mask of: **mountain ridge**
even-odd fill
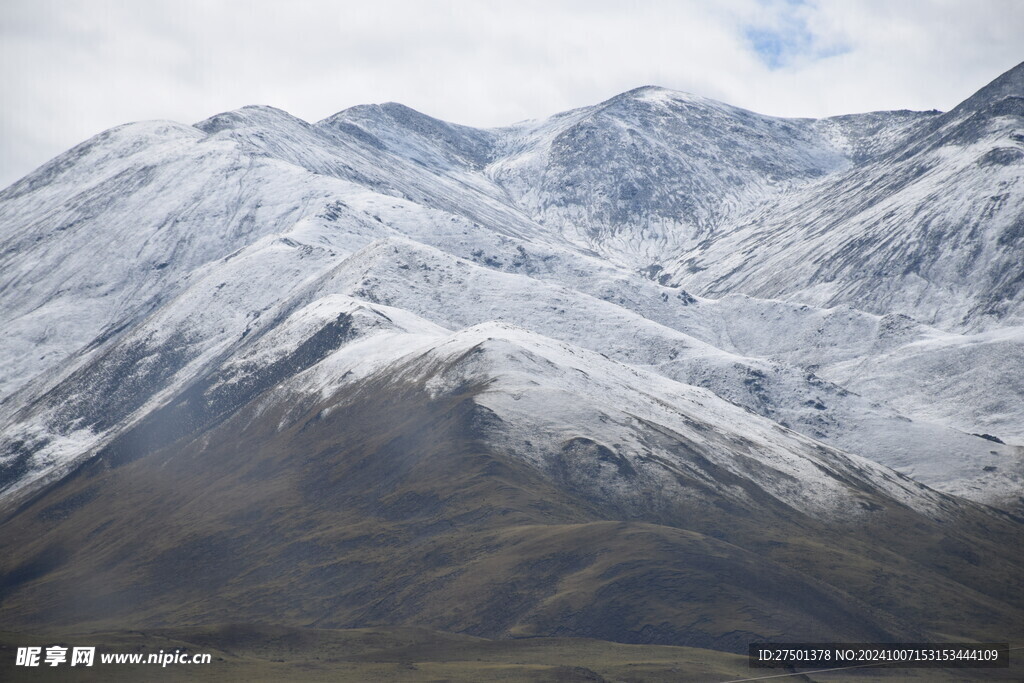
[[[1024,175],[1023,115],[1014,108],[1020,66],[950,112],[877,112],[813,120],[765,116],[696,96],[646,86],[549,118],[484,131],[441,121],[395,103],[354,106],[312,124],[271,106],[248,106],[194,123],[142,122],[100,133],[0,193],[0,535],[12,552],[0,560],[3,628],[146,628],[276,620],[287,628],[422,627],[494,638],[585,636],[632,643],[673,643],[738,652],[752,639],[987,640],[1018,637],[1024,612],[1019,572],[1024,508]]]

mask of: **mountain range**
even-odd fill
[[[419,627],[489,638],[576,637],[743,652],[753,640],[1010,640],[1024,638],[1021,562],[1024,516],[1024,63],[947,112],[878,112],[821,119],[775,119],[694,95],[647,86],[550,118],[485,130],[443,122],[396,103],[356,106],[313,124],[266,106],[245,107],[189,125],[157,120],[112,128],[74,147],[0,193],[0,535],[9,551],[0,561],[0,627],[8,630],[123,629],[250,622],[302,628]]]

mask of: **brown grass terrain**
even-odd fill
[[[18,632],[106,632],[130,639],[129,630],[168,637],[187,624],[180,640],[199,644],[195,624],[270,623],[284,628],[343,629],[408,625],[457,634],[457,645],[494,656],[433,656],[436,638],[398,658],[396,646],[370,660],[345,659],[320,670],[318,644],[292,663],[268,660],[256,650],[234,650],[222,641],[215,645],[238,678],[276,678],[275,665],[314,677],[395,680],[581,680],[577,666],[617,680],[681,680],[679,670],[700,680],[746,677],[745,663],[721,652],[700,655],[700,670],[680,659],[684,650],[636,650],[583,639],[744,652],[750,641],[1024,640],[1024,599],[1021,592],[1019,524],[969,509],[953,522],[940,523],[893,504],[872,527],[819,522],[788,509],[686,508],[649,514],[621,511],[521,463],[487,440],[487,417],[473,401],[477,386],[431,400],[419,385],[379,383],[352,395],[305,407],[288,420],[284,404],[253,404],[197,436],[151,451],[140,445],[135,458],[98,458],[5,515],[0,527],[6,553],[0,560],[0,625]],[[465,638],[469,635],[500,640],[494,645]]]

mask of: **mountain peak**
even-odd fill
[[[624,92],[609,99],[605,103],[632,102],[663,103],[682,102],[700,102],[711,103],[716,101],[705,97],[684,91],[680,91],[654,85],[645,85]]]
[[[324,119],[316,124],[321,127],[330,127],[345,123],[357,122],[366,124],[370,123],[391,125],[396,124],[413,131],[421,133],[425,130],[435,131],[442,129],[459,129],[465,127],[438,119],[399,102],[388,101],[383,103],[375,104],[361,104],[346,108]]]
[[[451,123],[435,118],[397,102],[387,102],[382,104],[359,105],[345,109],[317,123],[317,128],[341,131],[364,138],[368,136],[376,144],[383,145],[395,153],[431,167],[448,167],[453,163],[481,167],[491,157],[492,135],[486,131]]]
[[[665,87],[654,85],[643,85],[624,92],[619,95],[619,97],[639,97],[651,94],[669,92],[673,92]]]
[[[238,109],[217,114],[194,124],[194,127],[209,134],[213,134],[222,130],[254,126],[259,127],[273,127],[283,123],[308,128],[311,124],[281,109],[267,105],[247,105]]]

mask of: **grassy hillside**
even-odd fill
[[[680,645],[742,652],[752,640],[857,641],[946,639],[1011,640],[1024,637],[1018,524],[971,507],[942,523],[895,504],[871,525],[818,521],[779,505],[756,514],[735,506],[679,507],[657,514],[614,509],[555,477],[546,477],[487,441],[489,414],[474,402],[475,385],[433,398],[421,385],[379,381],[360,391],[305,407],[256,401],[198,437],[150,452],[138,443],[135,458],[103,456],[10,511],[0,525],[8,552],[0,561],[1,627],[20,631],[145,629],[239,621],[322,628],[412,625],[485,637],[576,636],[630,643]]]

